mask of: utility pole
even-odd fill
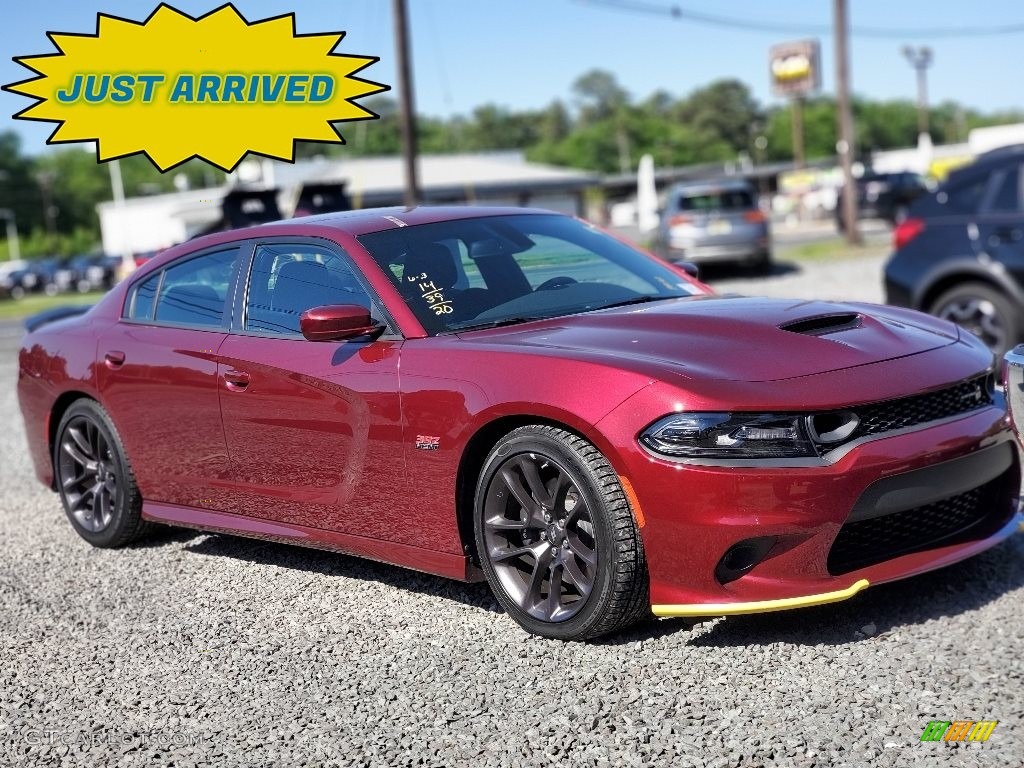
[[[902,47],[902,54],[916,71],[917,87],[918,135],[929,134],[929,125],[927,87],[927,69],[931,65],[933,58],[932,50],[928,47],[915,48],[909,45]]]
[[[848,45],[848,24],[846,0],[834,0],[834,28],[837,90],[838,133],[839,137],[836,148],[840,158],[844,181],[842,201],[843,205],[842,215],[847,240],[850,245],[858,245],[862,242],[857,225],[857,190],[852,168],[854,143],[853,121],[850,100]]]
[[[397,81],[399,92],[399,107],[404,160],[405,182],[404,201],[406,206],[412,207],[419,203],[421,197],[418,177],[417,162],[418,153],[413,91],[413,83],[410,62],[410,47],[405,0],[393,0],[393,15],[397,65]]]
[[[803,97],[797,96],[791,101],[792,123],[792,138],[794,162],[794,168],[799,170],[804,168],[805,164],[805,150],[804,131],[803,108]]]

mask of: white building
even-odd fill
[[[155,251],[180,243],[215,224],[221,218],[221,201],[233,185],[278,189],[278,206],[286,217],[293,211],[301,184],[344,182],[354,207],[361,208],[402,204],[404,177],[400,156],[343,159],[319,158],[288,163],[268,160],[244,161],[226,186],[125,199],[124,203],[105,202],[98,205],[104,252],[122,255]],[[597,177],[583,172],[527,162],[521,152],[420,156],[419,178],[425,204],[469,204],[533,206],[574,214],[582,212],[582,190],[597,183]]]

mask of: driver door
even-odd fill
[[[308,308],[332,304],[356,304],[370,308],[378,322],[388,325],[346,256],[324,243],[269,241],[256,246],[247,280],[243,311],[220,349],[219,393],[230,470],[225,479],[228,512],[291,524],[385,538],[393,531],[386,502],[404,480],[401,413],[398,386],[398,364],[402,338],[388,330],[376,339],[323,342],[307,341],[299,331],[299,315]]]

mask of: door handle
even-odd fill
[[[247,387],[250,382],[250,375],[245,372],[229,369],[222,374],[227,388],[233,391],[242,391]]]
[[[104,354],[104,361],[107,367],[113,369],[119,368],[124,364],[126,357],[125,352],[113,350]]]

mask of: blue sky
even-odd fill
[[[771,44],[802,35],[728,30],[653,15],[625,13],[577,0],[409,0],[418,110],[434,116],[469,112],[480,103],[493,102],[515,108],[540,107],[557,97],[568,97],[572,81],[588,68],[609,68],[633,95],[642,97],[659,88],[681,95],[717,77],[737,77],[749,83],[760,100],[770,104],[766,53]],[[936,53],[929,80],[932,101],[951,99],[986,110],[1024,107],[1024,79],[1019,75],[1024,58],[1024,34],[953,39],[873,39],[855,36],[851,47],[853,87],[856,93],[876,98],[914,97],[914,74],[899,52],[902,43],[930,44]],[[369,78],[394,85],[394,63],[389,0],[236,0],[236,7],[251,21],[295,10],[299,32],[348,31],[340,52],[381,56],[381,61],[365,72]],[[7,12],[0,28],[0,82],[9,83],[26,78],[28,72],[11,61],[12,56],[52,52],[45,32],[93,32],[97,10],[142,21],[157,5],[158,0],[106,0],[99,4],[80,0],[9,0],[16,10]],[[1017,0],[987,0],[983,3],[942,0],[851,0],[851,24],[887,28],[991,26],[1024,22],[1024,5]],[[715,3],[675,0],[683,8],[759,21],[830,25],[832,4],[827,0],[719,0]],[[28,104],[28,99],[5,92],[0,93],[0,130],[15,128],[23,137],[26,151],[44,151],[48,125],[11,120],[11,115]],[[832,44],[828,36],[822,38],[824,91],[833,91]],[[212,10],[221,0],[177,0],[173,6],[194,16]],[[672,0],[648,0],[668,6]]]

